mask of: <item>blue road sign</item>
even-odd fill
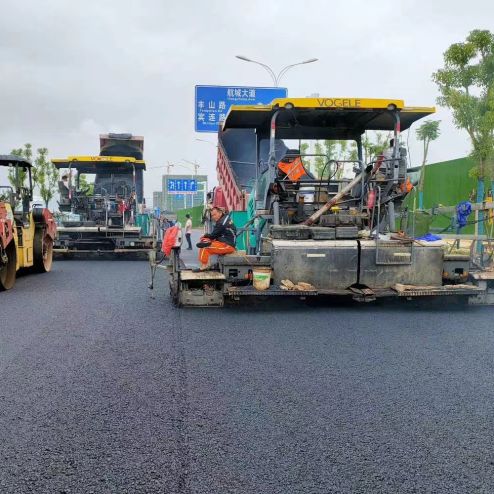
[[[197,192],[197,180],[193,179],[167,179],[167,192],[170,194],[192,194]]]
[[[225,86],[195,86],[195,132],[218,132],[218,128],[221,122],[223,122],[231,105],[246,105],[267,104],[276,98],[287,98],[287,88],[261,87]]]

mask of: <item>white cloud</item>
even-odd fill
[[[2,2],[0,57],[0,151],[5,152],[26,142],[48,147],[52,157],[98,153],[98,133],[112,131],[130,132],[145,136],[145,156],[151,168],[184,158],[198,161],[213,179],[215,175],[215,148],[195,140],[193,121],[194,85],[202,84],[270,85],[269,75],[260,67],[233,58],[238,53],[263,61],[278,70],[287,64],[313,57],[319,58],[319,62],[290,70],[284,79],[291,95],[303,96],[316,92],[324,96],[399,97],[411,105],[433,106],[438,93],[430,74],[442,65],[442,53],[451,43],[463,40],[473,28],[491,28],[486,24],[494,18],[494,5],[486,0],[473,0],[466,6],[458,1],[344,1],[306,0],[302,2],[266,1],[233,2],[226,0],[176,2],[169,0],[149,0],[142,2],[127,0],[89,0],[85,2],[19,0]],[[470,147],[466,136],[453,127],[449,112],[441,109],[436,116],[441,119],[441,138],[430,147],[430,162],[466,155]],[[162,169],[150,168],[145,184],[148,199],[159,182]],[[420,147],[415,144],[413,130],[410,139],[413,161],[419,161]]]

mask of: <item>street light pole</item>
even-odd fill
[[[168,201],[168,191],[166,190],[164,191],[165,197],[165,212],[167,211]],[[167,162],[167,175],[169,178],[170,173],[170,169],[175,166],[168,161]],[[166,184],[168,184],[168,178],[166,180]]]
[[[254,63],[263,67],[270,75],[274,83],[274,87],[278,87],[281,79],[285,74],[288,70],[296,66],[311,63],[318,61],[318,58],[312,58],[307,60],[292,64],[286,66],[281,69],[277,75],[275,73],[272,68],[265,64],[258,61],[253,60],[241,55],[236,55],[236,58],[243,61]]]
[[[205,139],[195,138],[195,142],[196,141],[207,143],[216,148],[218,147],[218,145],[211,141]]]
[[[182,158],[182,161],[191,165],[194,167],[194,175],[196,178],[196,185],[197,183],[197,172],[200,167],[200,165],[195,161],[193,162]],[[192,193],[191,198],[192,207],[194,207],[194,193]],[[184,165],[180,165],[178,166],[182,166]]]

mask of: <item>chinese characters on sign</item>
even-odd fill
[[[167,192],[170,194],[193,194],[197,192],[197,181],[194,179],[168,179],[167,184]]]
[[[224,121],[231,105],[246,105],[269,104],[273,99],[280,98],[285,98],[287,95],[287,88],[246,87],[230,86],[195,86],[195,128],[196,132],[212,132],[216,133],[220,124]]]

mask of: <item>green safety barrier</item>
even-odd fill
[[[141,234],[144,236],[148,236],[150,231],[150,218],[148,214],[137,214],[136,217],[135,225],[141,228]]]
[[[469,200],[473,194],[472,202],[476,202],[476,196],[477,180],[469,176],[470,170],[475,166],[475,162],[469,157],[462,158],[426,165],[425,170],[424,199],[424,210],[439,206],[454,206],[463,201]],[[425,226],[425,217],[421,217],[417,211],[418,207],[418,191],[415,187],[403,203],[411,211],[416,211],[415,218],[415,236],[419,236],[416,231],[422,231]],[[451,223],[451,214],[446,215],[434,215],[430,220],[429,231],[439,232],[447,228]],[[474,234],[474,225],[469,225],[462,229],[462,234]],[[489,179],[484,182],[486,192],[492,187]],[[419,171],[413,171],[411,175],[414,180],[419,178]],[[468,221],[474,221],[473,212]],[[411,218],[408,218],[408,225],[410,228]]]
[[[230,213],[230,215],[233,222],[238,229],[242,228],[248,221],[248,215],[247,211],[234,211]],[[245,234],[237,236],[236,246],[237,250],[246,250]]]
[[[177,217],[177,221],[181,223],[184,227],[186,220],[185,214],[190,214],[192,220],[193,228],[202,228],[202,219],[204,207],[201,205],[199,206],[193,207],[185,209],[179,210],[176,213]]]

